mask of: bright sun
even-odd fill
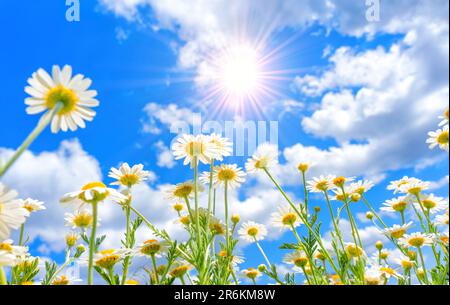
[[[239,96],[252,94],[258,87],[261,76],[261,68],[258,62],[258,56],[257,51],[248,46],[242,45],[230,49],[225,53],[220,63],[220,82],[229,95],[237,95]]]

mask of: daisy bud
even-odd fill
[[[231,220],[233,224],[237,224],[240,220],[240,216],[238,214],[234,214],[231,216]]]
[[[78,239],[78,235],[75,233],[70,233],[66,235],[65,239],[67,247],[71,248],[74,247]]]
[[[322,209],[318,206],[315,206],[314,209],[315,213],[319,213],[321,210]]]
[[[371,212],[367,212],[366,214],[366,218],[370,220],[372,220],[374,216]]]
[[[176,212],[180,212],[184,209],[184,205],[181,203],[177,203],[173,205],[173,207]]]
[[[417,270],[417,276],[422,279],[425,277],[425,273],[422,267],[419,267]]]
[[[309,168],[309,164],[307,163],[300,163],[298,166],[298,170],[302,172],[303,173],[305,173]]]
[[[381,251],[382,250],[384,246],[382,242],[381,241],[377,241],[375,245],[378,250]]]
[[[267,268],[265,264],[261,264],[258,266],[258,270],[261,272],[263,272],[267,270]]]
[[[416,252],[411,250],[410,252],[409,250],[407,254],[408,256],[411,260],[416,260],[417,256],[417,253]]]
[[[345,183],[345,178],[342,176],[338,177],[333,179],[333,184],[338,187],[343,187]]]
[[[380,258],[381,259],[386,260],[388,258],[389,254],[387,251],[381,251],[380,256],[379,254]]]
[[[361,195],[358,193],[352,193],[350,197],[351,201],[354,202],[359,202],[361,198]]]

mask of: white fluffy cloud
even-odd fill
[[[152,102],[147,104],[144,108],[144,112],[146,116],[142,121],[143,131],[147,133],[154,134],[159,134],[162,132],[162,128],[164,127],[170,130],[176,131],[181,128],[189,127],[189,124],[192,124],[192,120],[194,115],[193,111],[188,108],[179,107],[178,105],[172,104],[164,105]]]
[[[169,147],[166,146],[163,141],[159,141],[154,145],[157,150],[157,165],[160,167],[169,168],[169,169],[174,167],[175,166],[175,162],[174,157]]]

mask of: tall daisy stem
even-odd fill
[[[225,212],[226,236],[226,246],[227,258],[230,254],[229,247],[229,238],[230,240],[229,233],[229,225],[228,206],[228,183],[229,182],[225,181],[224,192],[224,196]]]
[[[6,275],[2,266],[0,266],[0,285],[7,285],[7,282]]]
[[[92,285],[93,283],[93,259],[96,243],[96,231],[98,215],[98,205],[97,201],[92,203],[93,213],[93,221],[90,240],[89,241],[89,251],[88,272],[88,285]]]
[[[8,170],[23,153],[34,141],[43,131],[50,123],[54,117],[63,106],[62,102],[58,102],[52,110],[48,113],[43,115],[39,122],[33,130],[19,147],[14,154],[2,168],[0,168],[0,178],[4,176],[4,175]]]
[[[20,231],[19,241],[18,245],[21,246],[22,246],[23,242],[24,233],[25,229],[25,224],[24,222],[21,226]]]
[[[194,156],[194,192],[195,212],[195,216],[197,239],[198,247],[199,251],[201,246],[200,233],[200,221],[199,212],[198,191],[198,158]]]
[[[254,239],[257,246],[264,258],[267,264],[269,269],[273,268],[272,267],[272,266],[262,247],[260,245],[257,239],[255,237]]]
[[[126,220],[126,243],[127,247],[131,247],[132,245],[129,244],[131,238],[130,233],[130,211],[131,213],[129,206],[127,206],[126,208],[125,206]],[[124,285],[126,281],[131,257],[129,256],[127,256],[124,260],[123,269],[123,273],[121,281],[121,285]],[[129,201],[128,205],[131,204]]]
[[[425,262],[421,248],[419,246],[418,250],[421,261],[422,266],[423,268],[425,279],[426,284],[429,284],[428,276],[426,267]]]
[[[214,163],[214,159],[212,159],[210,165],[210,171],[209,184],[208,203],[208,211],[207,224],[206,229],[208,229],[209,228],[210,218],[212,208],[213,192],[213,179]]]

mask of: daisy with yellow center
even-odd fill
[[[68,277],[64,275],[59,275],[61,276],[57,276],[55,280],[54,279],[51,285],[60,286],[66,286],[70,284],[70,281]]]
[[[112,200],[114,202],[118,203],[122,202],[128,198],[114,189],[107,187],[104,183],[95,181],[88,183],[82,187],[80,191],[73,192],[65,194],[60,200],[61,204],[66,204],[74,206],[77,208],[81,208],[87,204],[98,203],[108,199]]]
[[[404,213],[411,201],[411,199],[410,198],[406,196],[402,196],[391,200],[387,200],[387,201],[383,203],[383,207],[380,208],[381,211],[392,212]]]
[[[382,232],[386,235],[394,239],[398,239],[404,236],[407,232],[407,231],[413,224],[414,223],[410,222],[409,223],[401,225],[395,224],[392,227],[384,229]]]
[[[112,268],[126,256],[129,255],[129,251],[124,249],[118,249],[120,250],[112,249],[106,249],[108,250],[103,250],[96,253],[95,253],[94,257],[94,261],[95,265],[101,268],[108,270],[112,269]]]
[[[334,200],[344,202],[349,201],[352,194],[348,188],[342,188],[344,189],[338,188],[340,189],[335,189],[331,191],[335,194],[331,198]],[[360,199],[360,196],[361,195],[357,194],[359,197]]]
[[[176,160],[184,159],[184,165],[190,164],[192,168],[197,165],[199,161],[205,164],[209,164],[214,157],[217,156],[217,149],[216,145],[211,144],[208,137],[203,135],[191,135],[185,134],[178,138],[176,143],[172,147],[173,154]]]
[[[272,213],[271,218],[272,222],[275,227],[278,227],[283,230],[284,229],[290,229],[295,230],[293,229],[297,227],[302,223],[300,218],[293,209],[289,206],[281,206],[283,207],[279,207],[277,212]]]
[[[419,179],[413,178],[407,177],[409,176],[404,176],[404,177],[400,179],[395,181],[391,181],[388,187],[387,186],[387,190],[391,190],[395,193],[394,194],[401,192],[401,187],[407,184],[413,183],[419,181]]]
[[[425,234],[420,232],[410,234],[406,234],[399,240],[400,244],[407,248],[411,247],[420,248],[424,246],[429,246],[433,244],[433,236],[429,234]]]
[[[428,195],[421,195],[420,197],[420,201],[422,205],[425,210],[432,214],[435,214],[442,211],[446,209],[448,209],[448,201],[446,200],[442,197],[438,197],[432,194]],[[415,201],[415,205],[419,208],[420,208],[419,203]]]
[[[184,206],[182,203],[176,203],[172,206],[174,210],[178,213],[180,213],[182,210],[183,212]]]
[[[214,235],[223,235],[225,234],[227,229],[226,229],[225,225],[221,223],[221,222],[218,218],[214,217],[212,217],[210,218],[209,227],[211,231]]]
[[[109,173],[109,177],[117,180],[113,182],[112,181],[111,185],[117,185],[126,187],[130,188],[135,185],[140,184],[148,178],[150,174],[148,171],[143,170],[143,164],[138,164],[131,167],[127,163],[123,163],[118,169],[112,167]]]
[[[426,143],[428,143],[430,149],[434,149],[435,147],[439,146],[442,150],[449,151],[449,126],[447,125],[440,129],[439,129],[433,132],[429,132],[428,134],[429,138],[427,139]]]
[[[79,236],[78,234],[74,232],[69,232],[65,237],[66,244],[68,248],[70,248],[74,247],[79,238]]]
[[[416,196],[420,195],[421,192],[428,189],[430,184],[429,182],[425,182],[418,179],[415,179],[415,180],[409,183],[405,184],[400,187],[400,192],[407,194],[410,194]]]
[[[351,258],[357,258],[364,257],[365,255],[365,253],[363,249],[353,243],[346,243],[345,248],[347,255]]]
[[[309,262],[309,258],[307,256],[305,252],[301,251],[297,251],[293,252],[286,254],[283,260],[285,263],[299,267],[303,269]]]
[[[335,177],[332,181],[333,185],[339,188],[340,188],[344,187],[345,183],[346,183],[354,181],[354,178],[352,177],[347,178],[342,176],[338,176],[340,177]]]
[[[444,214],[436,216],[435,221],[436,224],[445,226],[449,226],[449,210],[447,210]]]
[[[267,230],[264,225],[256,223],[252,221],[247,221],[249,222],[245,222],[239,230],[238,233],[241,238],[249,242],[253,242],[263,240],[264,238],[267,234]]]
[[[213,181],[216,186],[221,186],[226,185],[232,189],[240,186],[244,181],[245,183],[245,178],[246,174],[235,164],[223,164],[214,168]]]
[[[442,120],[439,124],[440,127],[446,125],[450,124],[449,123],[449,108],[448,108],[444,111],[443,115],[439,116],[438,118]]]
[[[248,159],[247,163],[245,165],[246,171],[249,173],[253,173],[264,170],[267,170],[272,167],[278,163],[278,149],[275,145],[264,143],[257,148],[255,153],[253,154],[252,158]]]
[[[374,185],[375,184],[368,180],[359,180],[359,181],[351,183],[349,187],[349,188],[351,191],[351,193],[357,193],[362,196],[363,195],[367,192],[372,189]]]
[[[218,134],[214,133],[208,136],[207,137],[208,142],[215,147],[214,151],[215,151],[213,158],[213,159],[217,160],[222,161],[224,157],[231,156],[233,148],[233,144],[226,138],[223,137]]]
[[[315,193],[322,193],[328,191],[328,190],[333,188],[333,186],[332,182],[334,178],[334,176],[324,176],[322,175],[318,177],[315,177],[311,180],[307,182],[307,188],[310,192]]]
[[[31,213],[42,210],[45,210],[46,208],[43,202],[29,198],[28,198],[24,200],[19,200],[24,208],[30,212]]]
[[[24,208],[22,202],[15,199],[17,196],[17,192],[8,188],[1,183],[0,184],[0,240],[3,240],[9,237],[11,229],[18,229],[26,220],[30,213],[27,209]]]
[[[168,199],[175,200],[180,200],[180,199],[184,200],[187,198],[192,198],[194,193],[194,184],[191,180],[186,182],[177,184],[166,191],[167,197]]]
[[[154,256],[158,257],[163,253],[167,251],[170,245],[167,242],[163,241],[159,241],[155,239],[151,239],[146,241],[145,241],[136,248],[135,251],[136,255],[143,256]]]
[[[411,270],[414,266],[415,265],[415,261],[413,260],[411,260],[411,258],[402,254],[400,254],[400,256],[394,259],[394,262],[400,266],[406,271],[407,271]]]
[[[1,242],[0,243],[0,267],[5,266],[15,266],[19,264],[21,260],[27,256],[27,248],[22,246],[14,246],[12,240],[8,239]]]
[[[99,102],[95,98],[98,93],[94,90],[88,90],[92,81],[79,73],[72,78],[72,68],[67,65],[62,68],[55,65],[52,70],[52,77],[44,69],[38,69],[28,80],[29,86],[25,87],[25,92],[31,96],[24,101],[27,106],[26,112],[29,114],[36,114],[47,111],[44,116],[50,115],[52,110],[58,105],[58,110],[53,117],[51,123],[51,131],[56,134],[59,130],[66,131],[68,130],[75,131],[78,127],[85,128],[85,121],[92,121],[96,114],[91,108],[99,106]]]
[[[444,246],[448,247],[449,245],[449,233],[448,231],[443,233],[438,236],[437,235],[438,242],[442,243]]]
[[[185,261],[176,261],[173,265],[170,271],[169,270],[169,275],[174,278],[179,278],[182,282],[185,285],[183,277],[192,267],[190,264]]]
[[[370,268],[365,271],[364,277],[364,281],[366,285],[383,285],[385,281],[385,280],[383,277],[381,271],[376,268]]]
[[[93,217],[91,213],[87,211],[80,211],[80,212],[76,214],[66,213],[65,216],[66,226],[71,226],[73,230],[78,228],[83,230],[87,229],[91,227],[93,223]],[[97,226],[99,226],[100,219],[97,219]]]
[[[231,255],[231,264],[235,267],[238,265],[243,263],[244,262],[244,258],[241,256],[235,255]],[[221,250],[217,255],[219,255],[217,256],[224,259],[227,258],[227,251],[225,250]]]
[[[258,269],[253,268],[249,268],[242,271],[243,275],[249,279],[256,285],[256,279],[263,275],[262,274]]]

